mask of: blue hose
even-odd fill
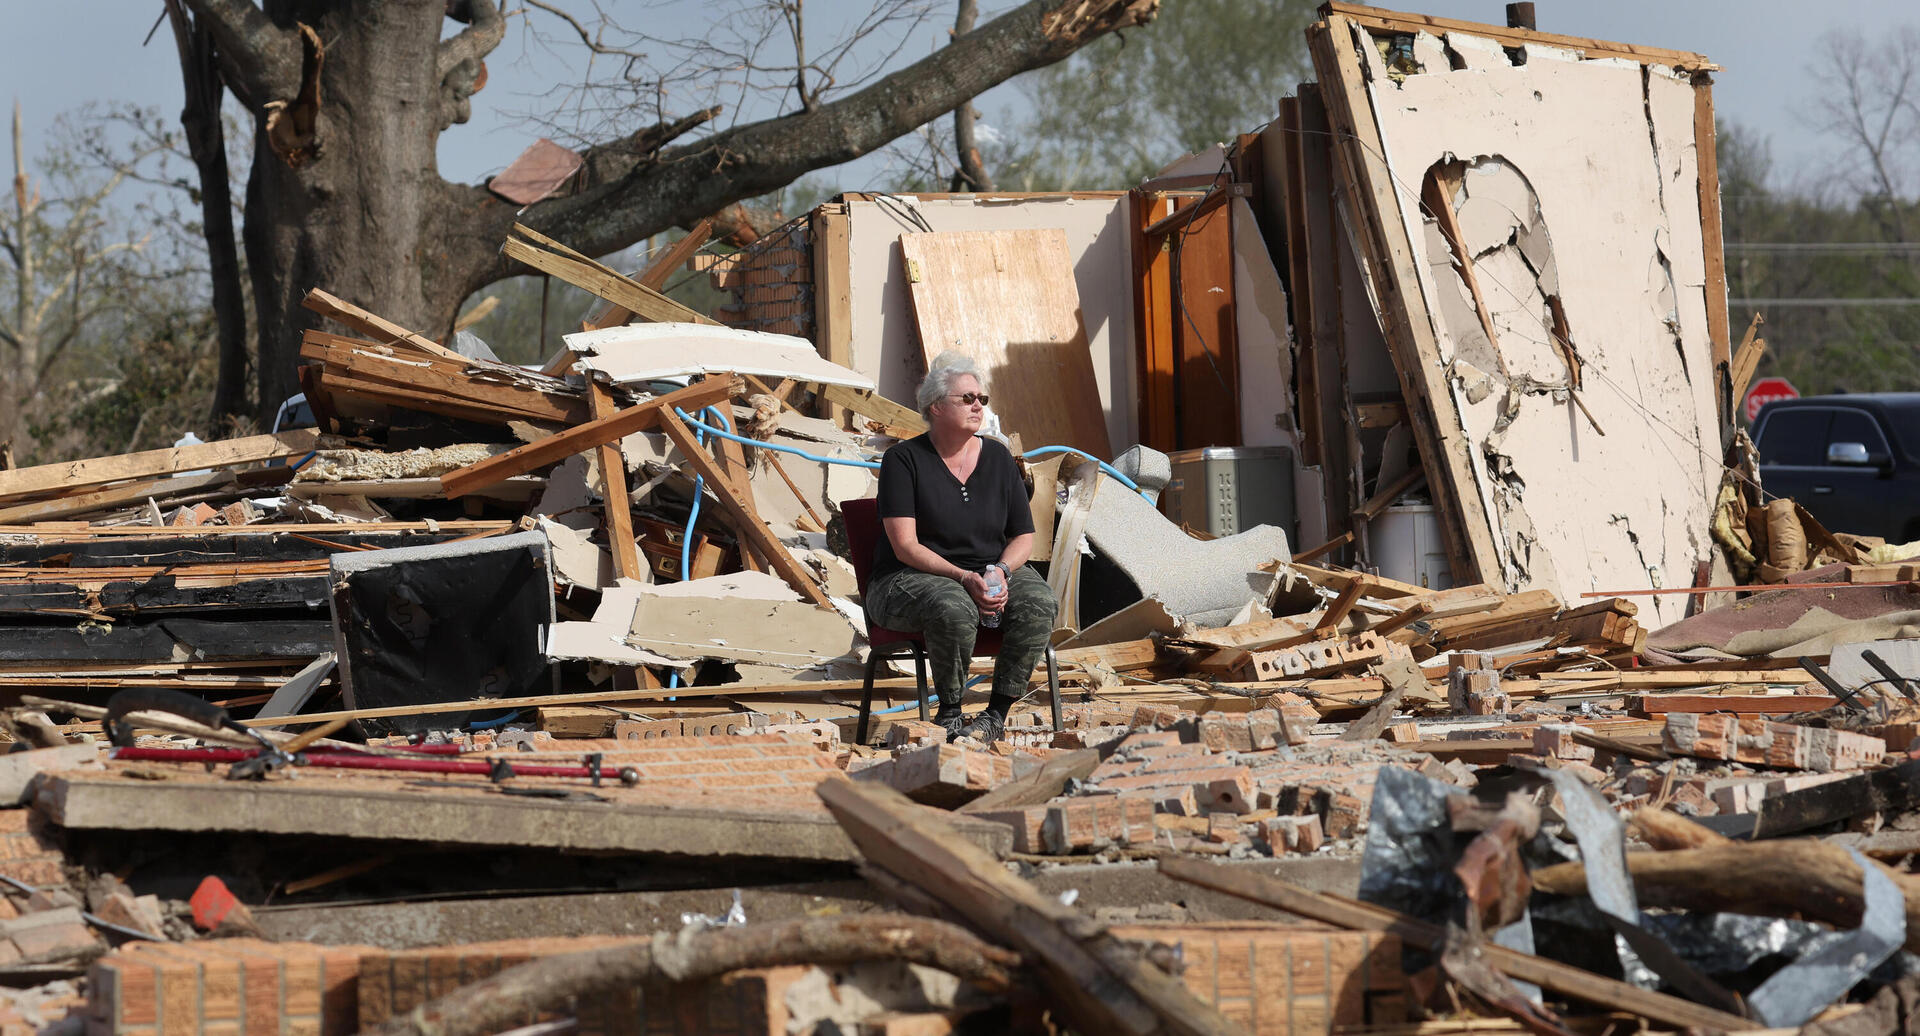
[[[1104,461],[1084,451],[1068,446],[1055,445],[1041,447],[1025,452],[1022,456],[1024,460],[1038,456],[1056,453],[1070,453],[1095,462],[1102,471],[1129,489],[1145,497],[1147,493],[1128,477]]]
[[[469,730],[487,730],[496,729],[516,720],[521,716],[523,710],[515,710],[503,716],[488,720],[473,721],[468,724]]]
[[[676,413],[685,421],[701,431],[714,434],[734,442],[798,456],[811,461],[877,470],[881,467],[880,463],[817,455],[795,448],[745,437],[706,424],[694,418],[683,410],[676,408]]]
[[[919,702],[909,702],[904,704],[874,711],[869,715],[886,715],[919,708]],[[988,677],[983,675],[971,678],[964,684],[964,688],[970,688]],[[937,694],[926,699],[926,703],[937,708],[940,703]]]
[[[746,437],[706,424],[676,407],[676,412],[682,419],[696,428],[697,433],[710,433],[738,443],[797,456],[815,462],[878,470],[881,464],[873,462],[818,455],[796,448]],[[1129,489],[1144,496],[1148,495],[1135,482],[1106,462],[1090,454],[1072,447],[1055,445],[1040,447],[1022,454],[1024,459],[1056,453],[1070,453],[1095,462],[1102,471]],[[703,410],[703,414],[716,408],[710,407]]]

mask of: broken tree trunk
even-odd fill
[[[984,942],[963,929],[944,922],[896,914],[879,914],[848,918],[810,919],[740,928],[683,931],[677,939],[661,933],[651,941],[544,958],[504,970],[394,1018],[369,1032],[390,1036],[480,1036],[521,1026],[527,1017],[561,1009],[570,1002],[657,979],[691,983],[741,969],[810,964],[832,966],[874,961],[904,961],[945,971],[992,992],[1004,992],[1010,984],[1009,969],[1019,963],[1016,954]]]
[[[1862,871],[1843,847],[1810,840],[1776,840],[1756,843],[1736,842],[1703,848],[1628,854],[1626,862],[1642,907],[1669,907],[1781,917],[1802,917],[1849,929],[1861,923],[1863,903]],[[1585,895],[1587,888],[1584,864],[1567,862],[1533,872],[1536,890],[1562,895]],[[1907,917],[1907,949],[1920,951],[1920,875],[1905,874],[1875,863],[1903,892]]]

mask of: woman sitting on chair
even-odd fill
[[[929,432],[894,445],[881,460],[877,505],[885,534],[878,542],[865,607],[876,625],[923,635],[940,704],[936,718],[951,739],[965,735],[990,743],[1001,737],[1009,708],[1022,696],[1052,630],[1056,602],[1047,583],[1027,565],[1035,530],[1024,484],[1013,456],[999,441],[978,435],[988,397],[976,366],[965,356],[949,352],[936,357],[915,396]],[[961,702],[979,626],[997,619],[1001,640],[988,707],[969,722],[962,719]]]

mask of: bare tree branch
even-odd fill
[[[470,24],[459,33],[439,45],[437,68],[442,78],[461,63],[481,61],[499,46],[505,35],[505,20],[494,0],[469,0]]]
[[[251,109],[256,109],[270,100],[291,96],[299,86],[301,51],[294,32],[277,27],[252,0],[182,0],[213,34],[228,87]]]
[[[858,92],[814,110],[743,125],[661,152],[655,163],[639,164],[619,180],[532,205],[519,219],[590,254],[607,254],[687,219],[781,187],[805,173],[859,157],[950,111],[1007,78],[1058,60],[1108,31],[1147,23],[1158,12],[1159,0],[1030,0],[974,32]],[[516,217],[502,204],[484,222],[458,230],[496,243]],[[512,273],[510,262],[477,249],[487,260],[467,278],[470,291]],[[472,202],[457,195],[448,199],[451,208],[471,207]]]

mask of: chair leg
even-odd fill
[[[1045,649],[1045,657],[1053,728],[1056,733],[1062,729],[1062,705],[1059,684],[1057,652],[1050,642]]]
[[[856,743],[863,746],[867,745],[867,740],[871,714],[876,667],[882,656],[881,651],[870,651],[865,667],[863,688],[856,735]]]
[[[927,677],[927,657],[923,646],[915,642],[914,649],[916,680],[916,698],[920,722],[929,722],[927,701],[928,694]]]

